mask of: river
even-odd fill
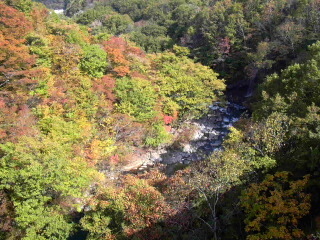
[[[193,132],[191,139],[189,142],[182,144],[178,147],[174,145],[153,150],[142,156],[143,162],[139,167],[133,170],[143,171],[158,163],[164,164],[170,173],[178,165],[188,165],[192,162],[202,160],[213,153],[215,151],[222,149],[223,140],[230,131],[230,127],[239,120],[242,115],[246,113],[246,108],[237,104],[229,102],[222,103],[217,102],[210,106],[208,113],[203,117],[197,120],[193,120],[185,123]],[[176,134],[183,134],[183,131],[189,130],[185,128],[176,130]]]

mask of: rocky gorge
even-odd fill
[[[177,138],[184,135],[188,132],[188,141],[181,141],[178,145],[174,144],[167,146],[162,146],[157,149],[139,153],[137,153],[137,161],[134,161],[129,164],[124,166],[121,171],[124,172],[128,172],[143,171],[157,164],[165,165],[170,173],[179,164],[187,165],[194,161],[202,160],[211,154],[215,151],[222,149],[223,140],[230,131],[229,129],[233,124],[239,120],[242,115],[246,112],[246,108],[238,104],[229,102],[217,102],[210,106],[207,114],[200,119],[184,122],[184,127],[172,130],[173,135]]]

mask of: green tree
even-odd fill
[[[111,3],[112,3],[112,7],[117,11],[122,14],[128,14],[131,18],[135,22],[140,20],[142,18],[144,10],[151,1],[143,0],[133,0],[129,1],[123,0],[112,0]]]
[[[105,30],[109,33],[115,35],[119,35],[121,34],[130,32],[130,27],[133,28],[133,22],[131,19],[128,15],[122,15],[115,13],[117,14],[112,14],[108,15],[102,20],[103,30]]]
[[[185,56],[179,57],[172,53],[166,52],[167,53],[160,54],[155,57],[156,66],[159,73],[159,79],[158,83],[160,87],[160,94],[166,98],[171,99],[179,108],[180,116],[189,117],[199,117],[207,109],[210,104],[218,99],[225,87],[223,80],[219,80],[217,77],[218,75],[209,68],[194,62]]]
[[[29,15],[33,7],[33,5],[32,1],[28,0],[5,0],[6,4],[10,5],[8,6],[13,6],[13,7],[26,14],[27,15]]]
[[[103,76],[106,71],[107,63],[107,55],[105,51],[98,45],[89,45],[85,47],[84,48],[84,55],[80,62],[80,66],[81,70],[89,74],[90,76],[95,77],[101,78]]]
[[[51,137],[42,136],[34,138],[28,137],[21,138],[19,143],[16,144],[8,143],[1,145],[1,156],[0,165],[2,170],[0,174],[0,189],[8,193],[14,206],[15,226],[16,230],[11,232],[13,238],[20,238],[28,240],[35,239],[66,239],[70,234],[73,227],[72,223],[64,213],[69,208],[63,207],[63,202],[67,200],[72,207],[72,198],[83,196],[83,192],[89,185],[93,179],[94,170],[88,167],[85,161],[73,155],[71,145],[55,141]]]
[[[144,34],[140,32],[134,32],[130,35],[130,39],[135,42],[148,53],[154,53],[161,52],[163,51],[171,48],[173,43],[173,40],[169,37],[165,35],[156,36],[152,36]]]
[[[65,14],[70,17],[74,15],[80,11],[87,6],[88,2],[85,0],[69,0],[68,2],[67,0],[67,5],[66,7]]]
[[[102,22],[106,16],[112,13],[113,11],[111,7],[102,5],[96,4],[94,8],[93,9],[89,9],[79,14],[78,14],[74,17],[77,23],[87,25],[91,24],[91,27],[93,22],[98,21],[102,24]]]
[[[197,192],[197,196],[193,201],[193,206],[192,208],[196,219],[205,224],[210,230],[214,236],[214,239],[218,239],[219,229],[219,225],[221,227],[223,215],[218,213],[222,211],[220,207],[223,203],[223,195],[229,191],[230,189],[239,185],[243,182],[244,177],[246,173],[252,171],[252,167],[250,161],[243,157],[234,150],[228,149],[225,151],[221,151],[214,154],[207,160],[199,162],[191,167],[190,176],[188,180],[188,184],[191,190]]]
[[[144,121],[152,119],[155,115],[155,109],[156,102],[158,98],[155,88],[149,80],[138,78],[122,78],[117,80],[116,88],[115,89],[116,95],[120,101],[116,108],[121,112],[125,113],[136,118],[136,120],[140,121]]]
[[[300,64],[294,64],[285,69],[279,74],[274,74],[268,77],[265,83],[262,84],[261,89],[261,100],[256,105],[256,109],[254,115],[257,118],[265,117],[274,111],[282,112],[291,117],[304,117],[307,113],[307,107],[312,105],[312,102],[318,106],[320,105],[320,90],[319,86],[320,72],[320,42],[317,42],[309,47],[310,59],[306,63]]]
[[[171,137],[170,135],[165,128],[162,122],[156,122],[152,124],[151,129],[150,128],[145,139],[145,142],[146,146],[157,147],[162,144],[164,143],[168,143],[171,139]]]

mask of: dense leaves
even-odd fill
[[[21,142],[15,145],[8,143],[1,145],[1,173],[0,178],[1,182],[0,189],[10,194],[10,198],[15,208],[15,215],[16,231],[11,232],[13,238],[23,237],[25,239],[46,239],[50,238],[59,239],[65,238],[69,235],[72,228],[72,223],[64,216],[61,206],[66,199],[72,201],[71,199],[82,195],[82,191],[88,186],[92,177],[93,170],[88,169],[84,159],[77,159],[72,153],[68,145],[61,145],[49,138],[44,137],[42,140],[31,138],[21,138]],[[77,176],[81,172],[81,177]]]
[[[291,59],[302,53],[306,46],[319,38],[319,1],[315,0],[307,1],[302,0],[296,1],[277,0],[267,1],[254,1],[248,0],[242,1],[226,0],[213,1],[185,0],[177,1],[169,0],[155,1],[134,0],[130,1],[97,1],[90,7],[81,8],[74,7],[74,18],[80,23],[89,25],[95,34],[108,31],[114,34],[124,34],[137,43],[148,52],[160,52],[171,48],[175,43],[190,48],[192,57],[217,70],[223,77],[239,86],[250,85],[250,81],[261,79],[273,70],[277,70],[289,64]],[[73,4],[68,4],[72,10]]]
[[[225,88],[225,86],[222,81],[217,79],[217,75],[209,68],[199,64],[195,64],[185,56],[178,57],[172,53],[164,53],[156,56],[155,61],[160,73],[160,79],[159,84],[160,88],[160,92],[169,102],[173,102],[178,108],[170,110],[173,111],[178,110],[183,116],[199,116],[204,112],[213,101],[217,100],[217,98]]]
[[[139,232],[151,226],[158,221],[163,219],[167,210],[167,206],[160,192],[153,187],[147,184],[146,180],[140,180],[133,177],[125,177],[120,188],[116,189],[107,189],[98,194],[97,198],[92,199],[90,202],[91,211],[87,212],[84,218],[82,218],[81,223],[84,229],[89,230],[90,233],[88,239],[109,239],[120,238],[125,233],[129,236],[141,237],[151,239],[156,239],[153,232]]]
[[[77,225],[72,217],[89,205],[91,199],[114,199],[114,205],[107,206],[101,205],[86,215],[81,222],[84,229],[90,231],[89,238],[97,239],[97,235],[127,237],[132,235],[151,236],[151,231],[144,230],[164,218],[167,206],[161,193],[144,181],[128,177],[121,183],[123,187],[114,189],[120,196],[113,196],[102,184],[105,178],[98,170],[111,171],[135,160],[132,154],[139,147],[155,147],[169,142],[172,136],[167,129],[177,119],[179,108],[173,99],[174,92],[162,92],[162,79],[170,75],[171,84],[176,84],[174,74],[162,71],[160,65],[165,64],[157,61],[158,56],[148,56],[131,42],[119,37],[92,37],[87,29],[73,23],[69,20],[63,20],[53,13],[49,14],[41,5],[27,1],[17,1],[0,2],[0,85],[0,126],[1,146],[0,155],[1,229],[3,238],[20,239],[66,239],[71,235]],[[184,64],[188,64],[193,73],[192,82],[197,80],[203,94],[207,94],[206,104],[218,98],[219,94],[205,92],[223,90],[224,85],[214,72],[185,58],[181,63],[173,53],[165,53],[177,62],[176,71]],[[111,14],[106,18],[101,18],[103,29],[109,33],[119,34],[127,29],[132,23],[129,17],[125,18],[118,14]],[[194,100],[187,105],[190,109],[194,106],[201,111],[206,109]],[[101,197],[89,191],[96,185],[102,190]],[[74,1],[70,5],[81,8],[87,3]],[[97,220],[101,213],[106,219]],[[72,6],[66,11],[72,15]],[[187,78],[188,73],[184,73],[183,78]],[[153,31],[146,28],[143,32]],[[111,231],[104,231],[107,226]],[[168,62],[164,68],[170,67]],[[122,217],[116,215],[117,210]]]
[[[35,58],[29,54],[28,48],[24,44],[26,35],[32,30],[32,26],[31,22],[27,19],[25,15],[17,10],[1,2],[0,5],[0,62],[1,65],[0,70],[0,87],[10,84],[18,84],[20,79],[26,83],[32,83],[30,70],[35,62]]]
[[[298,227],[298,220],[308,213],[310,206],[310,196],[304,193],[303,190],[309,180],[307,175],[303,180],[293,181],[289,181],[289,172],[279,172],[274,175],[267,175],[264,181],[259,184],[252,184],[248,190],[243,193],[242,204],[247,214],[246,223],[246,230],[249,234],[248,239],[294,239],[303,237],[303,232]]]
[[[230,0],[207,1],[201,0],[124,0],[96,1],[92,0],[70,1],[51,0],[51,6],[64,6],[66,14],[72,18],[55,14],[40,4],[25,0],[7,0],[0,3],[0,239],[7,239],[139,239],[317,239],[319,209],[320,109],[319,68],[320,64],[319,23],[319,1],[253,0],[234,1]],[[225,81],[218,76],[226,77],[229,89],[237,92],[230,97],[250,96],[257,80],[262,83],[255,97],[246,102],[252,112],[228,129],[228,133],[222,132],[218,136],[227,135],[221,149],[190,165],[156,166],[134,176],[126,171],[162,154],[164,148],[173,151],[189,142],[194,131],[189,123],[204,115],[213,101],[220,101],[223,106],[223,92],[226,88]]]
[[[134,78],[132,79],[122,78],[117,81],[117,86],[115,90],[116,92],[116,96],[120,99],[120,103],[118,106],[119,111],[135,117],[139,121],[145,121],[154,118],[155,114],[154,108],[156,104],[157,96],[156,92],[150,81],[143,79]]]
[[[84,48],[84,56],[81,60],[80,64],[80,68],[84,71],[88,73],[90,76],[95,77],[101,78],[104,74],[106,70],[107,64],[107,56],[106,52],[101,49],[100,46],[96,45],[91,45]]]

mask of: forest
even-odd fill
[[[260,240],[274,239],[285,240],[320,240],[320,0],[26,0],[0,0],[0,239],[13,240],[231,240],[237,239]],[[200,158],[172,164],[155,160],[150,156],[156,154],[160,158],[183,150],[195,143],[196,127],[209,119],[218,119],[227,130],[216,127],[224,135],[210,145],[215,147]],[[241,112],[241,117],[225,120],[230,104]],[[56,14],[53,9],[63,9],[65,14]],[[148,166],[142,165],[146,157],[149,161]],[[201,154],[197,149],[191,154]],[[225,115],[216,115],[218,110]]]

